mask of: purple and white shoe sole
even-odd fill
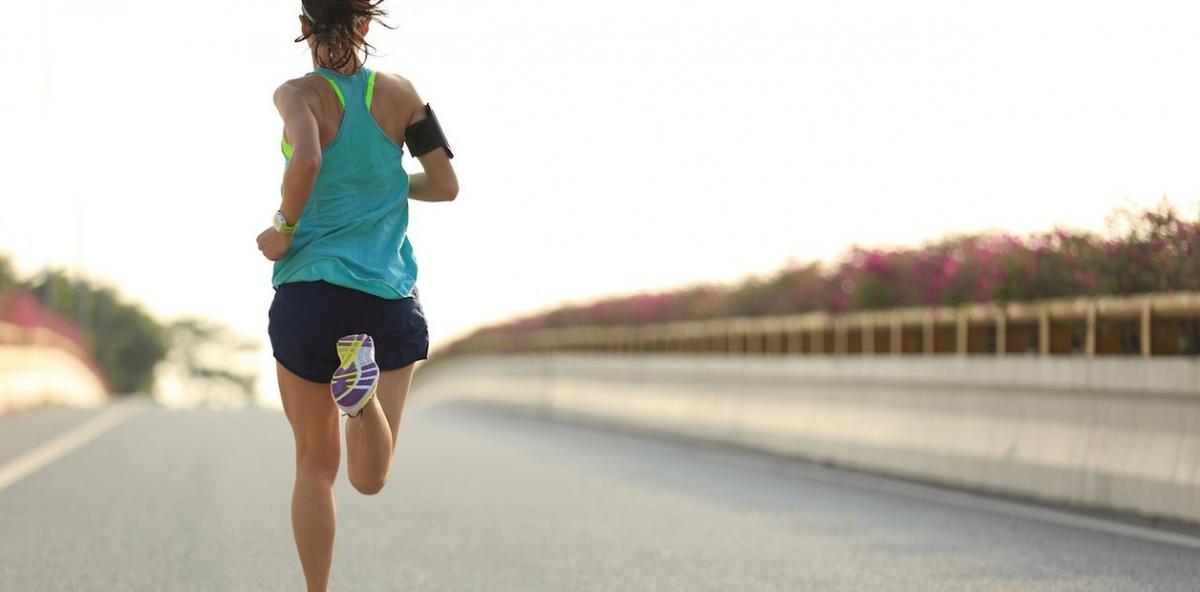
[[[355,417],[361,415],[362,402],[372,396],[376,388],[380,371],[374,360],[372,338],[364,333],[342,337],[338,342],[337,349],[342,363],[333,375],[331,382],[331,392],[336,403],[347,416]]]

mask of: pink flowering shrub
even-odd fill
[[[941,305],[950,306],[973,302],[1010,302],[1107,294],[1119,295],[1149,292],[1200,291],[1200,219],[1187,221],[1165,200],[1155,208],[1141,210],[1117,210],[1110,215],[1108,235],[1060,228],[1023,237],[1003,233],[957,234],[916,247],[888,249],[853,246],[832,265],[791,263],[769,277],[752,277],[732,286],[694,286],[671,292],[611,298],[582,306],[565,307],[480,330],[485,333],[506,333],[560,326],[639,324],[722,317],[775,315],[815,311],[840,311]]]

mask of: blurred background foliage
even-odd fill
[[[921,306],[953,306],[966,303],[1033,301],[1051,298],[1200,290],[1200,217],[1186,220],[1177,208],[1164,198],[1153,208],[1119,208],[1109,214],[1105,233],[1059,228],[1022,237],[1002,232],[955,234],[915,247],[875,248],[853,246],[832,264],[791,262],[771,275],[750,277],[731,285],[698,285],[662,293],[647,293],[604,299],[584,305],[565,306],[481,329],[474,335],[517,332],[564,326],[639,324],[726,317],[748,317],[820,311],[835,312]]]
[[[176,320],[168,327],[167,334],[170,347],[167,370],[177,372],[177,379],[184,385],[182,390],[190,392],[191,397],[214,402],[218,399],[247,402],[253,398],[258,376],[251,365],[234,363],[240,357],[251,356],[259,351],[260,344],[256,341],[241,337],[224,325],[206,319],[193,317]]]
[[[16,273],[11,262],[4,256],[0,254],[0,294],[17,286]]]
[[[76,343],[87,355],[94,368],[100,372],[112,394],[148,393],[156,390],[157,375],[164,367],[176,386],[224,400],[252,400],[259,374],[243,362],[258,351],[260,343],[240,337],[224,325],[205,319],[187,318],[164,324],[139,304],[127,300],[113,287],[72,275],[61,269],[44,269],[25,279],[20,278],[11,260],[0,253],[0,320],[23,327],[47,329]]]
[[[166,328],[139,305],[125,301],[114,288],[71,276],[61,269],[46,269],[23,281],[18,279],[9,260],[0,255],[0,319],[24,326],[47,328],[73,340],[89,353],[106,380],[111,391],[120,394],[150,391],[154,381],[154,367],[167,355]]]

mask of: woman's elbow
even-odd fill
[[[320,170],[322,163],[322,158],[319,153],[308,155],[294,154],[289,163],[287,168],[294,169],[298,172],[305,173],[315,176]]]
[[[459,189],[457,181],[455,180],[448,183],[443,189],[443,197],[445,201],[454,201],[458,195]]]

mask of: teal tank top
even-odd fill
[[[417,276],[417,265],[407,233],[409,180],[402,164],[403,149],[384,132],[369,114],[376,73],[363,67],[350,76],[319,67],[311,74],[322,76],[333,86],[345,113],[334,140],[322,148],[322,164],[309,200],[302,212],[293,241],[286,255],[274,265],[272,283],[275,288],[285,283],[321,280],[389,299],[411,297]],[[291,148],[285,140],[282,145],[285,161],[290,162]]]

